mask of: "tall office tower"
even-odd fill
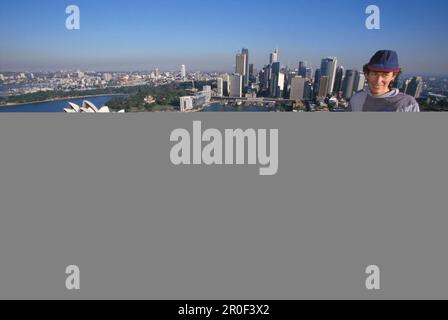
[[[419,98],[422,92],[423,86],[423,81],[421,77],[413,77],[410,81],[407,86],[407,88],[405,93],[415,98]]]
[[[320,81],[321,75],[321,71],[320,69],[316,69],[314,76],[314,81],[313,92],[317,95],[319,93]]]
[[[315,83],[319,83],[320,81],[321,74],[321,70],[320,69],[316,69],[314,77],[314,81]]]
[[[2,74],[0,74],[0,81],[4,81],[4,75]]]
[[[411,79],[408,79],[404,81],[400,90],[401,92],[406,93],[408,89],[408,87],[411,81]]]
[[[265,91],[269,90],[270,78],[271,67],[268,65],[263,68],[262,80],[260,80],[263,88],[263,91]]]
[[[160,72],[158,68],[156,68],[155,71],[155,76],[157,80],[160,76]]]
[[[265,69],[264,67],[258,72],[258,76],[257,76],[259,81],[260,87],[261,91],[262,90],[264,89],[265,75]]]
[[[212,90],[211,86],[203,86],[203,90],[202,93],[204,94],[206,103],[210,102],[212,95]]]
[[[403,79],[399,76],[398,76],[394,82],[393,87],[393,88],[400,89],[401,92],[401,89],[404,83]]]
[[[366,80],[365,76],[363,72],[358,70],[355,73],[354,89],[353,87],[354,92],[356,92],[360,91],[364,89]]]
[[[308,66],[307,62],[301,61],[299,63],[298,75],[304,77],[302,78],[307,78],[307,70]]]
[[[182,81],[186,81],[186,67],[185,65],[181,65],[181,77]]]
[[[280,70],[280,63],[278,62],[276,62],[272,64],[271,69],[271,77],[269,87],[270,96],[272,97],[276,97],[279,90]]]
[[[291,70],[287,73],[286,78],[287,86],[290,87],[291,85],[292,79],[297,76],[298,76],[297,73],[298,72],[292,71]]]
[[[329,82],[327,90],[327,94],[329,94],[333,92],[336,74],[337,64],[337,58],[335,57],[327,57],[329,58],[322,59],[321,66],[321,76],[327,76],[329,81]]]
[[[239,74],[229,75],[230,85],[229,96],[232,97],[238,98],[242,97],[243,77],[243,76]]]
[[[309,101],[311,101],[313,98],[313,93],[314,95],[313,88],[313,84],[311,80],[307,80],[305,83],[304,90],[304,100]]]
[[[325,97],[327,96],[329,92],[328,92],[330,84],[330,80],[329,76],[321,76],[320,79],[319,86],[318,97]]]
[[[236,64],[235,73],[240,75],[243,76],[243,86],[244,84],[244,77],[246,74],[246,69],[247,55],[245,54],[240,53],[236,55]]]
[[[230,76],[226,73],[223,78],[224,85],[222,86],[224,87],[223,90],[224,96],[229,96],[230,92]]]
[[[312,78],[312,69],[308,67],[306,69],[306,74],[305,78],[310,79]]]
[[[245,48],[243,48],[241,52],[241,54],[246,56],[245,66],[243,76],[243,84],[244,88],[248,87],[249,85],[249,50]]]
[[[254,64],[249,64],[249,76],[255,76],[254,71]]]
[[[217,94],[220,98],[221,97],[224,95],[224,79],[222,78],[217,78]]]
[[[341,66],[339,68],[338,66],[336,73],[334,89],[333,94],[334,92],[337,96],[342,90],[343,84],[344,68],[345,67]]]
[[[345,78],[343,84],[343,98],[347,100],[351,99],[352,95],[353,96],[355,81],[356,74],[355,70],[347,70],[345,76]]]
[[[279,55],[278,54],[278,49],[275,49],[270,55],[270,65],[271,65],[278,62]]]
[[[298,76],[297,76],[291,79],[291,81],[290,94],[289,99],[294,100],[303,100],[304,98],[305,87],[306,79],[302,77]]]
[[[278,89],[276,93],[276,97],[278,98],[282,97],[285,90],[285,85],[286,77],[285,73],[281,72],[279,74]]]
[[[256,81],[256,73],[254,69],[254,64],[249,64],[249,82],[251,83],[255,83]]]

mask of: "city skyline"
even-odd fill
[[[188,70],[219,71],[231,71],[235,69],[235,54],[243,48],[248,48],[250,53],[249,63],[259,70],[269,62],[269,55],[275,48],[279,47],[279,60],[282,66],[297,68],[299,61],[308,61],[313,70],[320,67],[322,58],[337,57],[338,63],[348,69],[361,69],[375,51],[386,48],[397,50],[405,73],[434,74],[448,74],[448,64],[444,61],[448,53],[448,45],[443,42],[448,25],[443,14],[448,7],[445,2],[429,0],[423,5],[418,1],[374,1],[381,8],[381,30],[367,30],[364,24],[367,17],[364,10],[371,2],[362,0],[355,2],[320,0],[311,2],[279,0],[275,4],[277,14],[269,1],[245,1],[229,0],[209,3],[193,0],[150,1],[134,0],[131,4],[122,0],[89,2],[84,0],[75,1],[81,11],[81,29],[70,31],[65,28],[65,7],[72,3],[66,2],[18,0],[12,3],[5,3],[0,14],[0,36],[3,42],[0,58],[0,71],[45,71],[68,70],[125,71],[158,69],[165,70],[179,70],[182,64],[186,65]]]

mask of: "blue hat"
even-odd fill
[[[368,65],[368,70],[376,72],[401,72],[399,64],[398,56],[397,52],[390,50],[380,50],[373,56]]]

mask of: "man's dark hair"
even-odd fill
[[[395,79],[389,85],[389,90],[391,90],[396,87],[396,85],[398,81],[398,79],[402,72],[401,68],[399,72],[394,72]],[[371,72],[368,68],[368,64],[365,64],[363,68],[363,71],[365,75],[367,75]]]

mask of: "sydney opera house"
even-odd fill
[[[69,102],[69,107],[64,109],[64,112],[69,113],[112,113],[108,106],[104,106],[99,109],[92,103],[91,102],[86,100],[87,101],[83,101],[83,103],[81,107],[74,103]],[[124,113],[125,111],[126,110],[121,110],[116,113]]]

